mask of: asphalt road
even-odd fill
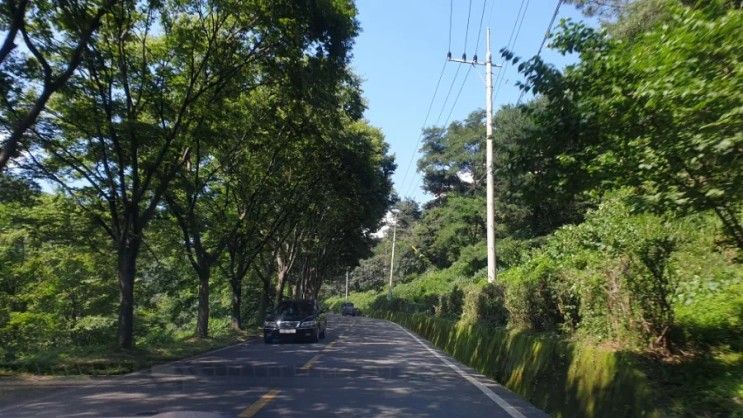
[[[158,366],[150,370],[112,378],[69,380],[46,392],[4,400],[0,405],[0,416],[16,417],[39,416],[87,416],[228,417],[281,417],[332,416],[355,417],[377,416],[452,417],[545,417],[548,416],[504,388],[437,350],[421,338],[390,322],[366,318],[352,318],[333,315],[329,317],[327,338],[319,343],[291,343],[266,345],[255,339],[193,358]]]

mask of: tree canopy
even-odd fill
[[[364,121],[359,81],[349,68],[350,51],[359,28],[351,1],[121,1],[61,4],[15,1],[4,3],[3,23],[8,30],[1,63],[5,99],[2,116],[8,139],[2,143],[2,156],[14,162],[2,175],[3,230],[14,231],[2,241],[3,266],[10,268],[3,280],[3,297],[21,301],[43,276],[28,275],[36,259],[51,259],[65,271],[75,271],[101,295],[67,306],[14,303],[0,318],[0,329],[25,327],[24,315],[44,315],[62,330],[72,329],[81,317],[105,317],[95,325],[105,334],[115,322],[119,347],[133,348],[137,331],[134,318],[159,309],[169,309],[167,316],[180,325],[192,306],[195,335],[202,338],[210,335],[210,319],[227,312],[233,327],[241,328],[262,315],[248,312],[244,302],[268,307],[286,295],[317,297],[321,284],[369,252],[370,236],[391,203],[391,178],[395,165],[381,132]],[[54,210],[63,211],[66,228],[49,229],[49,239],[34,246],[26,228],[36,222],[52,222]],[[54,249],[80,255],[65,261],[46,248],[58,239],[66,246]],[[58,286],[77,286],[67,281],[60,269]],[[86,241],[66,238],[68,233],[91,237]],[[112,318],[115,296],[119,296],[116,320]],[[11,212],[19,205],[25,209],[17,214]],[[26,49],[14,46],[21,38]],[[29,119],[19,110],[29,108]],[[154,300],[167,300],[161,308]]]

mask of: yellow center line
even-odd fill
[[[278,389],[272,389],[247,408],[240,413],[239,417],[244,418],[249,418],[255,415],[263,408],[273,400],[280,392]]]
[[[302,370],[307,370],[311,369],[324,352],[328,349],[332,348],[338,340],[334,340],[325,346],[318,354],[313,357],[304,365],[299,369]]]
[[[300,368],[302,370],[307,370],[311,369],[314,365],[314,364],[319,358],[321,354],[317,354],[308,361],[305,365]]]
[[[272,389],[265,394],[251,405],[240,413],[239,417],[244,418],[249,418],[255,415],[275,398],[281,391],[277,389]],[[301,370],[307,370],[311,369],[324,352],[328,349],[332,348],[339,340],[337,339],[328,344],[316,355],[309,360],[305,365],[301,367]]]

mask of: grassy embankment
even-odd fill
[[[618,202],[609,202],[588,215],[584,224],[566,227],[543,239],[539,248],[529,250],[499,276],[499,286],[486,286],[482,270],[467,275],[469,261],[454,263],[451,267],[401,279],[388,303],[385,289],[352,293],[348,299],[370,315],[391,320],[413,330],[459,360],[508,387],[537,406],[557,417],[743,417],[743,266],[735,250],[720,242],[720,227],[712,215],[667,219],[645,214],[632,214]],[[343,299],[335,297],[325,301],[329,308],[336,309]],[[662,253],[658,246],[671,249]],[[666,337],[667,345],[659,344]]]
[[[90,345],[85,346],[69,345],[48,349],[24,356],[12,361],[0,362],[0,376],[10,376],[22,374],[53,375],[112,375],[128,373],[162,363],[189,357],[243,341],[253,333],[227,331],[205,339],[199,339],[187,334],[180,335],[140,344],[133,350],[127,351],[116,348],[113,344]]]
[[[630,350],[620,350],[579,340],[562,337],[555,333],[540,333],[479,324],[471,324],[419,313],[414,314],[372,311],[368,301],[373,298],[374,292],[350,294],[350,300],[373,316],[390,320],[400,324],[424,337],[457,359],[501,383],[539,407],[558,417],[624,417],[647,416],[743,417],[743,353],[724,348],[718,348],[685,358],[661,359]],[[330,306],[337,304],[331,299]]]

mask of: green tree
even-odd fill
[[[485,111],[477,111],[472,113],[463,122],[453,121],[448,128],[429,128],[423,131],[421,150],[422,155],[417,164],[418,169],[423,175],[423,189],[437,197],[441,197],[451,193],[473,192],[482,189],[485,176],[484,163],[484,146],[485,128],[484,123]]]
[[[110,12],[116,1],[110,0],[87,2],[60,2],[17,0],[7,0],[0,6],[0,26],[5,33],[0,52],[0,90],[3,94],[3,99],[0,103],[0,125],[7,136],[0,143],[0,172],[4,169],[9,161],[18,151],[18,144],[40,115],[53,94],[62,88],[80,65],[86,50],[101,22],[104,15]],[[23,42],[24,50],[18,49],[18,37]]]
[[[239,78],[242,89],[255,85],[259,73],[247,78],[243,70],[249,66],[265,70],[263,77],[270,77],[271,71],[292,73],[281,62],[302,60],[306,55],[326,56],[343,63],[353,30],[353,7],[346,3],[316,5],[312,2],[242,3],[219,7],[209,2],[195,1],[119,5],[103,21],[94,43],[86,52],[83,66],[71,78],[69,86],[51,107],[50,116],[35,132],[42,152],[30,154],[34,165],[40,174],[54,181],[90,213],[114,241],[117,253],[120,294],[119,339],[121,347],[130,348],[133,344],[134,281],[137,261],[146,227],[158,210],[164,194],[177,172],[189,159],[193,150],[185,134],[199,118],[199,110],[219,108],[225,97],[225,88]],[[162,34],[155,34],[155,24],[162,28]]]
[[[421,220],[416,226],[414,231],[416,246],[435,267],[442,268],[448,267],[458,259],[462,249],[481,241],[485,235],[485,200],[483,196],[468,197],[464,196],[452,196],[443,200],[441,204],[427,210]]]
[[[608,189],[623,185],[633,186],[637,193],[637,204],[642,207],[683,212],[713,210],[724,224],[726,234],[739,248],[743,248],[743,234],[739,214],[743,193],[743,161],[738,157],[743,151],[743,140],[739,128],[743,124],[741,66],[735,64],[743,54],[736,35],[743,17],[739,9],[724,10],[714,3],[707,7],[673,6],[671,22],[660,24],[633,42],[615,41],[580,24],[566,22],[552,43],[564,53],[576,51],[581,54],[581,63],[569,68],[562,74],[535,58],[521,65],[529,87],[548,98],[550,110],[555,118],[567,118],[580,121],[579,129],[574,130],[578,147],[575,153],[562,155],[562,159],[579,163],[585,176],[592,179],[594,189]]]

